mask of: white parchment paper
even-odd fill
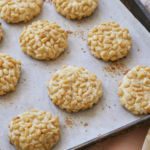
[[[115,20],[123,26],[129,29],[133,39],[133,45],[132,50],[128,57],[119,61],[119,63],[126,68],[131,68],[137,65],[150,65],[150,35],[146,30],[131,14],[121,3],[119,0],[101,0],[99,6],[94,15],[81,21],[71,21],[66,19],[57,13],[51,3],[45,2],[41,15],[34,20],[45,19],[60,24],[62,27],[70,32],[69,37],[69,47],[64,54],[56,60],[47,62],[34,60],[23,53],[20,48],[18,40],[24,26],[24,24],[11,25],[7,24],[1,20],[5,33],[5,37],[3,41],[0,45],[0,52],[6,53],[22,61],[22,74],[21,79],[17,87],[16,91],[5,96],[0,97],[0,150],[14,150],[14,147],[9,143],[8,132],[8,124],[13,117],[21,113],[30,109],[35,108],[52,112],[55,115],[59,115],[61,126],[61,139],[57,146],[53,149],[58,150],[64,150],[69,149],[77,145],[109,132],[141,118],[132,115],[120,106],[119,99],[117,95],[118,81],[123,77],[123,72],[119,70],[120,73],[109,73],[107,69],[106,69],[110,64],[97,59],[92,56],[89,51],[86,40],[88,31],[94,26],[104,21],[108,21]],[[47,88],[47,83],[53,73],[64,64],[82,66],[94,73],[103,81],[103,86],[104,94],[102,99],[96,106],[89,110],[83,112],[72,114],[67,113],[54,106],[48,97]]]

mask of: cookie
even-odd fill
[[[51,23],[47,21],[37,21],[33,23],[25,28],[24,29],[20,37],[20,44],[23,51],[30,56],[36,59],[41,60],[48,60],[55,59],[63,53],[67,47],[67,39],[68,37],[67,32],[64,31],[60,26],[55,23]]]
[[[1,23],[0,24],[0,42],[2,41],[4,34],[3,36],[3,31]]]
[[[69,19],[78,19],[78,20],[83,18],[86,17],[90,16],[94,12],[98,5],[98,0],[52,0],[52,1],[54,4],[56,8],[57,12]]]
[[[36,16],[40,14],[43,4],[43,0],[4,0],[0,2],[0,14],[1,18],[7,22],[8,23],[14,23],[27,22],[31,20]]]
[[[58,106],[62,109],[64,109],[69,112],[77,112],[81,110],[85,110],[92,107],[95,104],[99,101],[102,95],[102,85],[101,81],[97,78],[95,74],[91,73],[86,69],[82,68],[84,67],[68,66],[64,66],[61,70],[57,71],[50,80],[48,84],[48,90],[49,96],[54,104]]]
[[[11,92],[15,90],[16,88],[16,86],[20,77],[21,71],[21,62],[16,60],[8,55],[0,53],[0,95],[3,95],[9,92]]]
[[[124,57],[127,56],[131,48],[131,43],[132,43],[130,35],[128,29],[124,28],[123,28],[118,24],[114,22],[105,22],[107,23],[103,23],[95,27],[89,32],[88,37],[88,44],[90,48],[92,54],[97,58],[99,58],[105,61],[115,61]]]
[[[149,114],[150,112],[150,67],[142,66],[137,66],[135,67],[125,75],[119,87],[119,94],[121,103],[125,108],[131,112],[136,115]]]
[[[54,117],[48,112],[36,110],[30,110],[32,111],[25,112],[22,114],[16,117],[15,117],[10,123],[9,129],[10,128],[9,134],[10,142],[15,146],[17,150],[50,150],[58,141],[60,137],[60,132],[59,121],[57,117]]]

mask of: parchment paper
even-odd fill
[[[30,109],[35,108],[52,112],[55,115],[59,115],[61,126],[61,139],[57,146],[53,149],[58,150],[64,150],[69,149],[77,145],[109,132],[141,118],[133,115],[121,107],[117,94],[118,84],[125,72],[136,65],[150,65],[150,35],[146,30],[131,14],[121,3],[119,0],[101,0],[99,6],[94,15],[81,21],[71,21],[66,19],[57,13],[51,3],[45,2],[41,15],[34,20],[44,19],[48,19],[49,21],[56,22],[69,32],[69,47],[64,54],[56,60],[47,62],[34,60],[23,53],[20,48],[18,40],[21,32],[25,24],[13,25],[7,24],[1,20],[3,26],[5,31],[5,37],[3,41],[0,45],[0,52],[6,53],[22,61],[22,74],[21,79],[17,87],[16,91],[5,96],[0,97],[0,150],[14,150],[14,147],[10,145],[8,135],[8,124],[13,117],[21,113]],[[64,64],[82,66],[94,73],[103,81],[103,88],[104,94],[102,99],[96,106],[89,110],[83,112],[72,114],[67,113],[54,106],[48,97],[47,88],[47,84],[52,74]],[[129,29],[133,39],[133,47],[131,52],[127,58],[121,60],[113,65],[114,67],[109,63],[104,62],[95,58],[91,55],[86,42],[87,32],[94,26],[104,21],[110,21],[115,20],[123,26]]]

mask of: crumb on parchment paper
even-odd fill
[[[104,67],[104,71],[105,71],[110,74],[113,75],[125,75],[129,70],[129,68],[124,64],[120,62],[113,62],[113,63],[105,65]]]
[[[86,41],[85,35],[85,31],[79,30],[75,31],[67,30],[67,33],[76,37],[80,37],[83,41]]]
[[[74,32],[70,30],[67,30],[68,35],[69,34],[72,34]]]
[[[80,121],[80,124],[84,126],[85,127],[87,127],[89,124],[86,122]]]
[[[65,120],[65,127],[69,127],[72,128],[74,124],[74,122],[72,118],[70,117],[66,117]]]
[[[88,123],[84,123],[84,127],[87,127],[88,125]]]
[[[74,120],[70,117],[66,117],[65,119],[65,123],[64,127],[67,128],[71,128],[76,125],[77,125]],[[86,122],[82,121],[79,122],[81,126],[82,125],[84,127],[88,127],[90,125]]]

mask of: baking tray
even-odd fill
[[[7,24],[1,20],[3,26],[5,31],[5,37],[0,47],[0,51],[9,54],[13,57],[22,61],[22,73],[20,81],[15,92],[9,94],[5,96],[0,97],[0,150],[14,150],[14,147],[9,143],[8,132],[8,124],[13,117],[21,113],[30,109],[35,108],[52,112],[55,115],[59,115],[61,126],[61,139],[54,149],[55,150],[59,150],[76,149],[78,145],[82,146],[88,143],[88,144],[107,135],[107,136],[122,129],[129,127],[129,124],[136,125],[137,123],[144,122],[150,119],[150,116],[135,116],[127,111],[120,105],[118,95],[117,97],[118,83],[122,78],[123,76],[128,70],[136,65],[150,65],[149,57],[150,53],[149,49],[150,45],[150,36],[146,29],[142,26],[124,6],[119,0],[101,0],[99,6],[94,15],[81,21],[71,21],[66,19],[57,13],[51,3],[45,2],[41,15],[34,20],[44,19],[48,19],[49,21],[56,22],[69,32],[69,41],[68,39],[69,46],[65,53],[55,61],[38,61],[31,58],[26,55],[21,51],[18,40],[24,26],[24,24],[12,25]],[[51,75],[64,64],[67,65],[71,65],[82,66],[94,73],[103,81],[103,87],[104,95],[100,102],[91,109],[83,112],[71,114],[61,110],[52,104],[48,96],[47,88],[46,87]],[[115,20],[123,26],[127,27],[130,31],[133,41],[133,45],[132,50],[128,57],[112,64],[111,63],[107,63],[97,59],[91,55],[87,45],[87,33],[92,27],[104,21],[110,21]]]
[[[135,16],[147,29],[149,32],[150,30],[150,13],[146,8],[141,2],[140,0],[121,0],[127,7]]]
[[[75,147],[70,149],[71,150],[85,150],[85,148],[87,148],[88,146],[92,146],[90,145],[97,143],[95,142],[100,142],[105,140],[106,139],[119,135],[126,133],[132,130],[133,129],[138,128],[140,126],[150,126],[150,117],[148,116],[146,117],[145,117],[139,120],[126,125],[122,127],[108,133],[101,136],[97,137],[96,138],[81,144]]]

